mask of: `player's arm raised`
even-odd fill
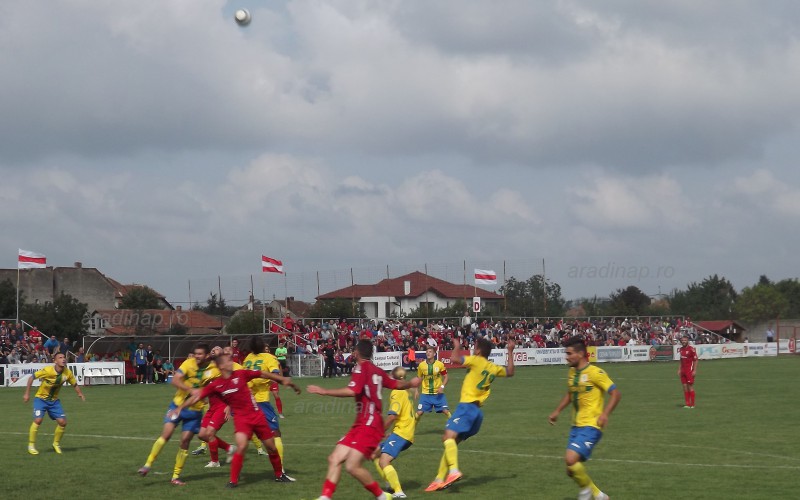
[[[464,356],[460,355],[460,350],[461,344],[460,339],[456,338],[453,344],[453,349],[451,352],[451,363],[454,365],[463,363]]]
[[[513,377],[515,372],[514,358],[513,351],[516,345],[513,340],[509,340],[507,344],[507,349],[508,353],[507,358],[506,377]]]

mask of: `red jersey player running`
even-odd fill
[[[356,401],[357,416],[355,422],[349,431],[338,443],[328,458],[328,469],[320,500],[331,500],[341,476],[341,467],[344,462],[347,471],[379,500],[387,499],[378,482],[374,480],[368,470],[363,467],[363,460],[372,456],[383,437],[384,428],[382,416],[381,393],[382,387],[402,390],[420,386],[420,378],[415,378],[410,381],[403,381],[390,378],[386,373],[371,362],[373,347],[369,340],[359,340],[354,354],[357,363],[353,370],[350,381],[347,387],[336,389],[325,389],[311,384],[307,389],[309,393],[338,397],[354,397]]]
[[[238,483],[248,442],[254,433],[260,439],[267,450],[275,475],[275,482],[291,482],[295,480],[283,473],[281,460],[274,443],[273,435],[263,414],[255,403],[247,383],[254,378],[270,379],[292,387],[298,394],[300,390],[290,379],[277,374],[252,370],[234,370],[234,364],[231,355],[223,354],[217,357],[216,363],[222,375],[202,389],[193,391],[193,395],[172,413],[179,414],[181,409],[213,394],[218,395],[230,407],[234,422],[237,450],[234,454],[231,466],[229,488],[235,488]]]
[[[683,387],[685,402],[684,408],[694,408],[695,404],[695,392],[693,387],[698,361],[697,353],[694,347],[689,344],[688,336],[684,335],[681,339],[681,347],[679,348],[680,360],[680,366],[678,373]]]

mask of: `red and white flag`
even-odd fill
[[[18,269],[46,268],[46,259],[45,255],[24,250],[19,249],[18,262]]]
[[[497,285],[497,276],[494,270],[487,270],[475,269],[475,284],[490,285]]]
[[[275,259],[262,255],[262,272],[283,273],[283,266],[282,261]]]

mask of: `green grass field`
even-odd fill
[[[622,392],[622,401],[587,467],[598,486],[615,499],[670,498],[713,499],[796,498],[800,472],[800,454],[797,443],[800,356],[709,361],[700,363],[697,382],[697,409],[685,409],[674,363],[603,364]],[[85,387],[87,401],[82,404],[68,386],[60,394],[70,422],[62,444],[64,455],[56,455],[49,446],[55,424],[47,419],[39,432],[37,457],[26,453],[27,432],[31,418],[31,404],[22,403],[22,389],[0,389],[0,405],[4,421],[0,435],[2,454],[0,497],[5,499],[54,497],[81,498],[251,497],[261,495],[300,499],[318,497],[324,477],[327,455],[352,422],[352,401],[282,391],[286,419],[281,421],[286,449],[286,471],[298,479],[294,484],[274,484],[268,461],[249,450],[239,489],[226,491],[228,468],[204,469],[208,456],[188,458],[183,477],[189,484],[183,488],[169,485],[178,439],[167,444],[148,478],[137,474],[162,426],[162,417],[173,391],[168,385]],[[437,497],[453,498],[554,499],[576,498],[577,486],[564,475],[563,454],[570,423],[568,409],[555,427],[546,419],[565,390],[566,367],[523,367],[513,379],[496,379],[484,410],[485,418],[479,435],[461,444],[459,459],[465,478],[447,491],[432,493],[422,492],[436,472],[442,449],[440,438],[445,420],[442,415],[426,415],[418,426],[415,445],[397,458],[395,465],[408,498]],[[336,498],[371,498],[345,473]],[[454,408],[464,371],[454,370],[446,395]],[[345,380],[295,379],[302,386],[312,383],[343,387]],[[232,427],[229,423],[220,434],[229,439]]]

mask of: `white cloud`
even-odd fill
[[[758,169],[748,176],[737,176],[733,181],[734,194],[744,195],[753,206],[768,210],[771,214],[792,217],[800,216],[800,186],[794,186],[775,177],[774,173],[766,169]]]
[[[568,192],[575,195],[576,199],[572,206],[573,212],[583,224],[603,228],[637,228],[666,227],[672,230],[679,230],[700,222],[693,213],[693,203],[683,193],[681,185],[672,177],[665,175],[637,178],[595,174],[584,179],[580,186],[569,188]]]

